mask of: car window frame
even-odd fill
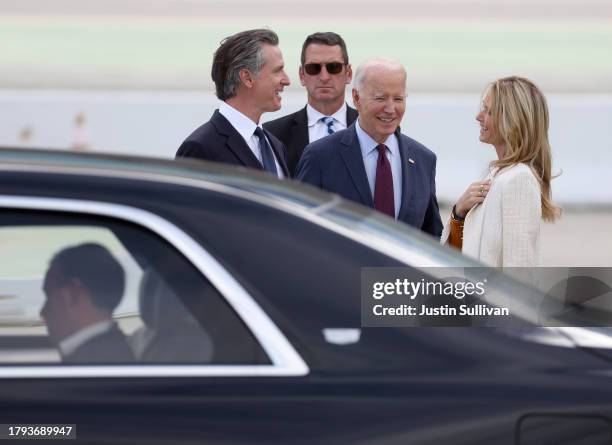
[[[52,197],[15,196],[0,194],[0,208],[5,209],[42,211],[108,217],[134,224],[154,233],[175,247],[214,287],[240,318],[269,357],[271,364],[253,365],[210,365],[206,364],[172,365],[141,364],[135,365],[78,365],[74,366],[40,365],[22,365],[0,366],[0,378],[33,378],[118,377],[280,377],[304,376],[309,373],[308,365],[274,322],[237,280],[203,247],[175,224],[150,211],[128,205],[91,200],[84,200]]]

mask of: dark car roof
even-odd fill
[[[50,173],[64,175],[64,182],[69,183],[69,176],[84,175],[95,177],[121,178],[132,181],[148,181],[193,187],[212,188],[247,199],[252,199],[264,205],[273,205],[282,209],[316,216],[345,229],[345,234],[359,234],[368,244],[386,246],[385,253],[402,259],[419,257],[424,266],[463,266],[467,264],[478,265],[451,250],[439,246],[435,239],[405,224],[397,222],[368,208],[347,201],[337,196],[291,180],[280,181],[266,174],[249,169],[204,161],[183,159],[175,160],[106,154],[77,153],[66,151],[26,149],[0,149],[0,170],[36,173]]]
[[[265,174],[242,168],[193,160],[169,160],[128,156],[88,154],[47,150],[13,149],[0,149],[0,172],[14,172],[20,176],[24,174],[62,176],[62,187],[77,188],[84,175],[88,177],[128,181],[131,193],[138,193],[138,183],[144,191],[153,182],[169,187],[181,187],[191,190],[196,200],[198,188],[211,189],[243,199],[254,200],[261,204],[302,215],[316,215],[319,221],[329,222],[333,229],[346,236],[355,236],[354,240],[385,253],[407,264],[419,267],[436,266],[455,267],[482,266],[449,249],[441,247],[434,239],[406,225],[396,222],[369,209],[348,202],[336,196],[293,181],[280,181]],[[518,297],[522,292],[534,290],[503,277],[497,283],[504,294]],[[92,200],[101,197],[107,181],[101,183],[97,193],[92,193]],[[436,328],[434,337],[445,338],[448,334]],[[424,259],[424,264],[412,264],[406,258]],[[0,187],[0,195],[11,186],[5,181]],[[411,333],[404,338],[412,338]]]

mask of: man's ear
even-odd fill
[[[358,92],[354,87],[352,90],[352,95],[353,103],[355,107],[359,112],[360,110],[361,105],[360,101],[360,97]]]
[[[244,68],[239,71],[239,77],[243,85],[248,88],[252,88],[253,87],[254,77],[251,72],[251,71],[245,68]]]
[[[300,66],[299,69],[299,74],[300,82],[302,86],[305,86],[305,74],[303,66]]]
[[[350,64],[347,64],[346,69],[346,83],[347,85],[351,83],[353,74],[352,72],[352,68]]]
[[[82,300],[88,292],[87,288],[80,279],[76,278],[70,278],[65,286],[66,291],[66,303],[71,306],[78,305]]]

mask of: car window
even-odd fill
[[[427,269],[401,262],[376,249],[376,238],[372,236],[372,245],[355,241],[309,220],[278,209],[226,196],[220,197],[211,194],[206,196],[206,205],[191,206],[188,214],[174,201],[164,200],[162,212],[173,211],[172,216],[232,273],[271,317],[307,362],[312,374],[337,374],[348,370],[363,372],[401,372],[446,366],[445,361],[450,356],[466,365],[484,354],[490,354],[488,349],[494,341],[495,328],[467,329],[451,327],[404,328],[400,327],[363,327],[362,322],[361,289],[363,267],[403,268],[413,282],[434,280]],[[542,353],[537,345],[527,349],[524,340],[516,340],[517,347],[527,355],[537,357]],[[426,251],[427,243],[437,249],[435,241],[419,241],[415,243],[415,252]],[[498,352],[500,362],[512,361],[512,353]],[[457,317],[455,326],[469,326],[469,320]],[[510,286],[508,292],[521,288],[508,280],[500,280]],[[188,193],[174,194],[187,197]],[[511,337],[504,335],[504,341]]]
[[[188,260],[169,243],[142,227],[111,218],[45,211],[1,210],[0,227],[0,364],[54,363],[59,364],[168,364],[187,363],[210,364],[270,364],[269,359],[250,331],[213,286]]]
[[[210,197],[204,206],[192,209],[188,218],[183,217],[181,225],[190,229],[194,235],[241,283],[273,319],[296,348],[307,359],[311,372],[326,369],[346,370],[360,368],[389,367],[388,361],[372,362],[370,358],[390,356],[390,350],[397,351],[402,347],[395,342],[389,342],[389,329],[361,329],[361,271],[363,267],[400,267],[406,265],[369,247],[306,220],[270,207],[252,204],[246,201],[229,205],[227,196],[222,203]],[[401,355],[393,355],[397,366],[407,366]],[[214,230],[200,230],[196,224],[214,227]],[[414,268],[418,279],[427,276]],[[174,217],[181,218],[178,210]]]

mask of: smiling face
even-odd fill
[[[491,112],[492,106],[492,98],[490,93],[485,95],[481,108],[475,119],[480,123],[480,131],[479,140],[482,142],[494,145],[499,143],[498,138],[497,127]]]
[[[369,68],[362,82],[361,91],[353,90],[353,101],[359,113],[359,121],[361,128],[373,138],[377,143],[383,143],[399,126],[405,111],[406,81],[405,73],[402,69],[377,65]]]
[[[339,108],[344,101],[346,84],[350,84],[352,77],[351,65],[345,65],[345,62],[340,45],[329,45],[312,43],[306,48],[304,61],[304,65],[313,64],[318,64],[322,65],[319,74],[310,75],[306,72],[303,65],[299,68],[299,74],[301,83],[307,90],[309,104],[320,111],[321,105],[330,104],[337,104]],[[342,63],[342,70],[336,74],[330,74],[324,66],[329,63]]]
[[[260,71],[253,79],[253,89],[252,94],[253,98],[253,102],[259,109],[260,113],[276,111],[281,108],[281,98],[280,94],[286,86],[290,85],[290,80],[284,70],[284,63],[281,51],[278,46],[266,44],[261,46],[264,63]]]

